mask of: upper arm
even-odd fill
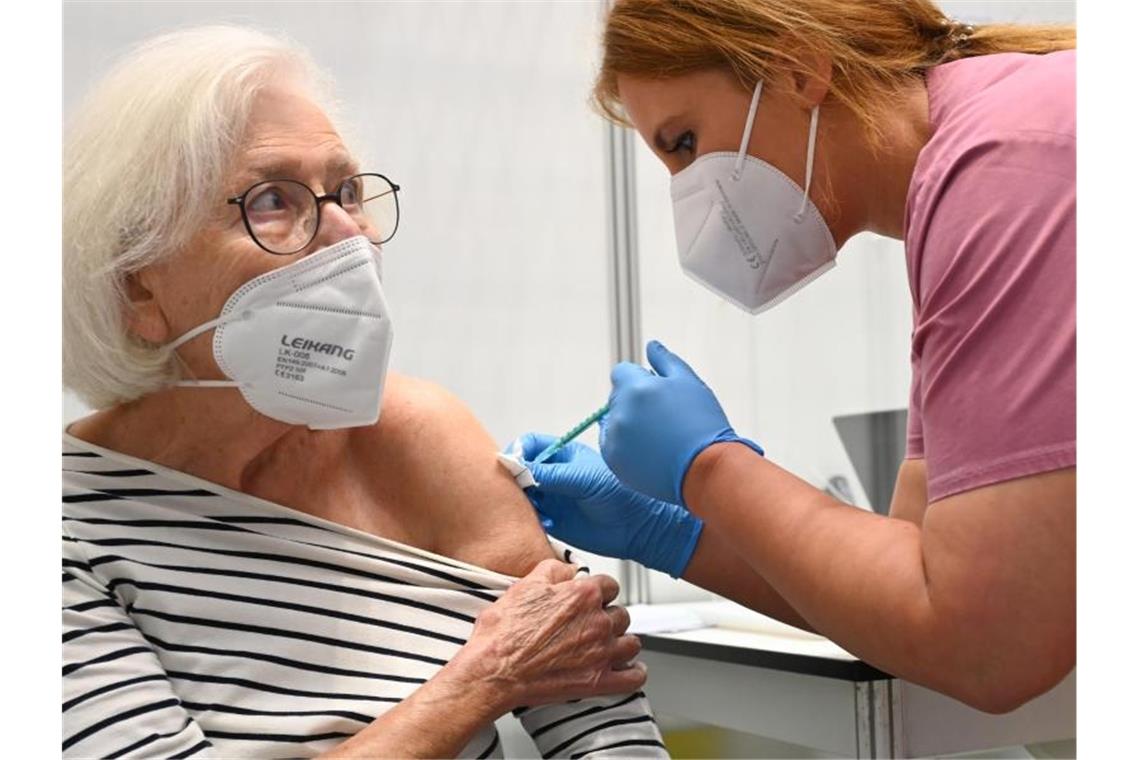
[[[588,753],[591,757],[611,755],[617,757],[669,757],[648,701],[642,691],[633,694],[577,700],[572,702],[524,708],[515,712],[543,757],[577,757]]]
[[[995,712],[1010,709],[1057,684],[1075,665],[1076,605],[1075,577],[1076,469],[1070,468],[1016,479],[954,495],[931,504],[922,527],[922,543],[930,605],[943,626],[936,634],[946,641],[967,642],[961,651],[978,650],[991,656],[946,664],[967,669],[977,662],[986,663],[969,675],[981,695],[1006,695],[988,706]]]
[[[524,576],[540,561],[555,556],[531,505],[511,475],[497,461],[498,446],[464,402],[439,385],[414,378],[396,376],[387,388],[376,444],[391,457],[378,477],[382,480],[399,480],[402,500],[414,506],[433,523],[439,553],[509,575]]]
[[[921,459],[905,459],[899,469],[889,512],[891,518],[907,520],[921,527],[927,507],[926,473],[925,462]]]
[[[907,462],[901,469],[891,514],[921,527],[921,556],[932,624],[923,640],[939,678],[954,678],[966,702],[996,712],[1007,711],[1056,684],[1075,663],[1075,368],[1075,150],[1071,136],[1037,132],[1013,133],[976,140],[925,174],[917,191],[908,242],[908,265],[916,303],[912,358],[913,376]]]
[[[67,757],[146,756],[167,756],[201,752],[211,746],[200,728],[189,716],[174,691],[154,651],[117,599],[97,582],[74,542],[65,538],[63,576],[63,754]]]

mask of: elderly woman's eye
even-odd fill
[[[288,210],[289,204],[288,196],[280,187],[270,186],[258,190],[251,198],[247,198],[245,204],[247,212],[262,213],[270,213]]]
[[[342,205],[358,205],[361,201],[360,184],[361,180],[358,178],[353,178],[343,182],[339,189],[340,200]]]
[[[681,151],[685,151],[691,154],[695,149],[695,135],[691,130],[687,130],[673,141],[671,146],[665,152],[672,154]]]

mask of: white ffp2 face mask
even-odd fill
[[[805,188],[801,187],[773,166],[746,153],[762,88],[760,82],[754,91],[739,153],[721,152],[705,154],[672,178],[671,189],[678,252],[683,272],[722,297],[754,315],[776,305],[832,267],[837,254],[835,242],[818,208],[809,200],[818,118],[818,106],[812,110],[809,134]]]
[[[293,263],[255,277],[233,292],[217,317],[189,331],[169,345],[173,349],[214,327],[213,355],[228,381],[181,381],[177,385],[197,387],[237,387],[251,407],[273,419],[314,429],[333,429],[367,425],[377,422],[393,336],[392,324],[381,286],[378,249],[363,236],[357,236],[320,250]]]

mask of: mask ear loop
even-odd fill
[[[253,318],[253,311],[246,310],[239,314],[208,321],[190,330],[167,345],[172,351],[205,332],[216,327],[232,322]],[[182,380],[174,383],[174,385],[184,387],[238,387],[239,383],[228,380]]]
[[[737,158],[731,176],[734,181],[738,181],[741,176],[743,164],[747,155],[746,151],[751,135],[755,117],[762,90],[763,82],[761,79],[757,84],[754,90]]]
[[[813,173],[815,148],[818,124],[819,106],[813,107],[810,120],[804,192],[800,208],[793,219],[798,223],[803,221],[809,199],[809,194]]]

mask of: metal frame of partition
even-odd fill
[[[638,257],[635,151],[634,135],[630,129],[607,122],[605,128],[606,196],[609,265],[609,290],[611,309],[611,355],[614,363],[625,361],[639,362],[641,357],[640,292]],[[649,603],[649,576],[644,567],[628,560],[622,560],[620,567],[621,601],[626,604]],[[609,6],[608,0],[602,0],[603,9]]]
[[[604,147],[606,202],[609,294],[611,315],[611,362],[640,361],[642,340],[641,331],[640,286],[638,263],[637,209],[635,137],[631,130],[608,121],[604,125]],[[621,590],[619,602],[626,605],[649,602],[649,576],[644,567],[630,560],[621,560],[619,575]],[[604,17],[612,4],[612,0],[599,0],[599,17]]]

